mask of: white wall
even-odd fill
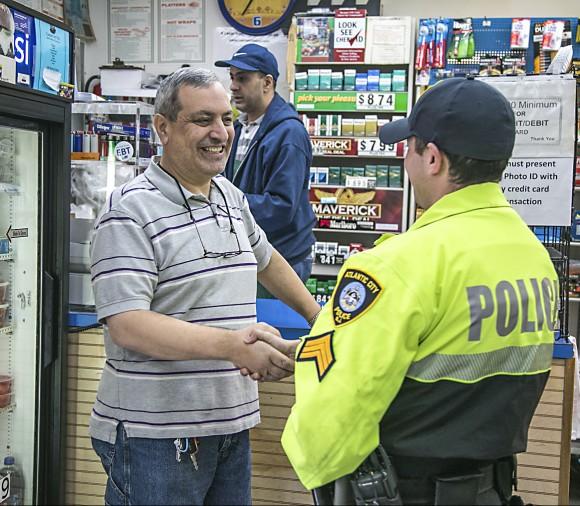
[[[108,58],[108,11],[108,4],[107,0],[89,0],[89,6],[91,19],[94,31],[96,35],[96,41],[85,44],[85,77],[100,73],[98,68],[109,63]],[[213,32],[209,27],[226,26],[226,23],[219,9],[217,1],[213,0],[205,0],[206,44],[206,60],[212,64],[202,63],[198,66],[207,67],[213,67],[213,52],[207,40],[208,36]],[[145,64],[146,71],[155,74],[168,74],[180,67],[180,64],[170,63],[172,64]],[[158,7],[158,1],[155,0],[153,16],[154,20],[154,27],[157,21]],[[155,50],[157,53],[157,36],[154,32]]]
[[[107,14],[108,4],[107,0],[89,0],[90,15],[94,31],[96,35],[96,42],[85,43],[84,76],[84,83],[88,77],[99,73],[100,66],[109,64],[108,57],[108,37]],[[225,84],[229,85],[229,78],[227,70],[215,68],[213,64],[216,59],[229,58],[237,48],[246,42],[240,42],[239,46],[229,50],[223,42],[215,41],[215,28],[229,26],[221,14],[216,0],[203,0],[205,4],[205,61],[200,63],[196,62],[189,65],[213,69]],[[288,91],[284,74],[287,44],[282,47],[278,43],[274,52],[278,59],[281,74],[278,84],[278,91],[287,99]],[[146,72],[154,75],[170,73],[181,67],[181,63],[154,63],[144,64],[134,63],[134,65],[145,66]],[[158,9],[158,0],[154,0],[154,10],[153,15],[155,27],[157,23]],[[154,41],[154,54],[156,60],[158,55],[157,32],[153,33]]]
[[[393,16],[408,15],[416,18],[435,17],[508,17],[580,17],[580,5],[578,0],[473,0],[440,0],[436,1],[418,0],[381,0],[381,14],[387,16]]]
[[[469,16],[476,17],[575,17],[580,15],[579,0],[551,0],[440,0],[436,2],[424,0],[381,0],[381,12],[385,15],[399,16],[403,14],[417,18],[442,16],[455,17]],[[99,73],[99,67],[108,63],[108,39],[107,14],[108,2],[104,0],[89,0],[91,18],[97,41],[85,44],[84,79]],[[215,70],[226,85],[229,81],[226,70],[214,68],[213,62],[217,59],[226,57],[223,43],[215,41],[215,28],[228,26],[220,11],[216,0],[205,0],[205,61],[194,65]],[[146,71],[154,75],[170,73],[180,67],[180,64],[154,64],[145,64]],[[280,52],[276,52],[282,74],[279,80],[278,91],[285,97],[289,96],[283,73],[286,58],[280,56],[282,49],[278,48]],[[158,0],[154,0],[154,27],[157,21]],[[154,40],[154,55],[158,53],[156,34]]]

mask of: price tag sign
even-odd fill
[[[342,255],[338,255],[322,253],[315,253],[315,262],[319,264],[326,265],[342,265],[344,262],[344,258]]]
[[[396,144],[391,144],[387,145],[381,142],[378,137],[368,137],[370,138],[358,139],[358,155],[361,156],[388,157],[396,157]]]
[[[334,255],[330,255],[318,253],[316,255],[316,262],[320,264],[327,265],[335,265],[336,263],[336,258]]]
[[[386,92],[364,92],[362,93],[357,93],[356,109],[366,111],[366,110],[379,111],[395,111],[395,94]]]
[[[2,503],[10,497],[10,474],[7,475],[0,478],[0,503]]]

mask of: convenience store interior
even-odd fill
[[[44,161],[56,170],[43,176],[47,194],[35,182],[20,176],[17,167],[41,165],[39,152],[22,148],[38,143],[37,134],[23,133],[24,119],[0,125],[0,192],[0,232],[9,227],[6,244],[0,243],[0,310],[0,368],[0,458],[10,446],[24,474],[24,504],[102,504],[106,476],[88,438],[88,422],[105,357],[101,327],[96,320],[89,270],[89,242],[96,214],[111,190],[141,172],[160,147],[152,126],[154,96],[160,79],[184,65],[211,69],[228,90],[229,70],[213,66],[216,60],[229,59],[237,47],[250,42],[267,45],[277,57],[281,74],[276,90],[286,100],[294,104],[316,148],[311,175],[311,203],[317,210],[313,272],[308,288],[321,304],[330,299],[342,261],[354,252],[369,248],[383,232],[403,233],[419,215],[403,165],[404,145],[367,147],[363,139],[377,139],[381,122],[406,116],[421,93],[442,76],[428,68],[421,82],[416,64],[421,19],[473,19],[477,47],[504,58],[520,70],[513,80],[530,73],[532,45],[519,51],[522,62],[510,62],[509,40],[513,19],[550,20],[567,20],[573,55],[568,72],[580,84],[580,30],[578,5],[571,1],[514,0],[462,1],[380,0],[345,1],[337,7],[354,7],[376,13],[372,17],[396,18],[398,22],[386,21],[384,30],[405,25],[400,54],[392,61],[369,60],[345,65],[332,60],[300,60],[297,39],[280,30],[262,36],[237,33],[224,17],[217,0],[192,1],[198,11],[198,42],[192,45],[200,58],[172,61],[159,33],[166,16],[162,0],[87,0],[92,36],[70,40],[74,55],[69,79],[82,94],[66,99],[34,90],[26,112],[58,148]],[[561,301],[561,355],[554,355],[555,382],[535,428],[532,447],[523,459],[520,487],[524,500],[537,504],[580,504],[580,444],[573,439],[580,427],[580,394],[574,388],[578,377],[574,365],[574,338],[580,334],[580,210],[580,166],[577,161],[578,107],[574,101],[568,131],[575,144],[570,151],[569,179],[557,190],[566,193],[554,222],[526,221],[555,256],[564,292]],[[252,436],[255,450],[254,496],[256,504],[310,504],[310,494],[299,484],[277,440],[295,394],[291,382],[277,386],[261,384],[264,430]],[[148,12],[152,21],[145,51],[132,53],[145,55],[145,60],[130,60],[131,53],[114,54],[111,46],[123,39],[110,26],[123,27],[111,18],[114,8],[128,9],[138,7]],[[322,78],[310,75],[315,67],[341,73],[337,93],[365,99],[392,96],[393,108],[371,107],[325,109],[308,101],[307,95],[322,93]],[[327,214],[322,199],[338,199],[349,189],[354,196],[372,188],[384,210],[376,221]],[[263,300],[257,308],[289,338],[301,337],[308,328],[305,320],[277,301]],[[0,119],[17,117],[21,96],[18,84],[0,87]],[[346,89],[346,69],[369,74],[376,69],[378,88]],[[299,0],[285,19],[287,25],[311,3]],[[8,7],[27,11],[35,2],[6,1]],[[462,61],[441,68],[460,76]],[[114,57],[121,57],[129,67],[111,70]],[[319,0],[317,7],[335,9],[340,2]],[[113,151],[122,141],[131,146],[125,159],[120,149]],[[477,54],[477,69],[494,66]],[[379,89],[378,76],[388,75],[388,87]],[[127,89],[119,82],[136,78],[139,82]],[[91,94],[100,93],[109,101],[92,101]],[[46,233],[54,234],[55,242],[45,246]],[[344,152],[339,137],[352,141]],[[58,19],[56,25],[69,32],[70,26]],[[46,325],[50,313],[58,323]],[[404,79],[394,88],[396,73]],[[3,405],[1,399],[4,394],[13,396]],[[48,345],[39,336],[52,336]],[[328,81],[328,97],[335,90]],[[39,18],[51,22],[45,11]],[[57,258],[54,264],[39,259]],[[43,194],[39,203],[31,197]],[[519,85],[534,86],[533,80]],[[305,80],[299,88],[300,73]]]

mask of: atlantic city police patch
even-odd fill
[[[347,269],[340,281],[334,293],[333,302],[333,315],[334,323],[338,326],[350,323],[370,308],[382,290],[381,286],[369,275],[359,270],[351,269]]]

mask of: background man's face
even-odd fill
[[[232,93],[232,99],[234,104],[237,109],[243,112],[260,116],[265,112],[266,104],[264,90],[264,75],[259,72],[254,72],[241,70],[234,67],[230,67],[230,74],[231,82],[230,89]]]
[[[232,111],[225,88],[219,83],[214,83],[208,87],[200,88],[194,88],[190,86],[180,87],[178,96],[181,107],[175,122],[169,122],[167,132],[167,141],[164,146],[164,151],[179,167],[182,172],[186,170],[193,175],[210,178],[222,172],[225,167],[231,147],[234,135]]]

